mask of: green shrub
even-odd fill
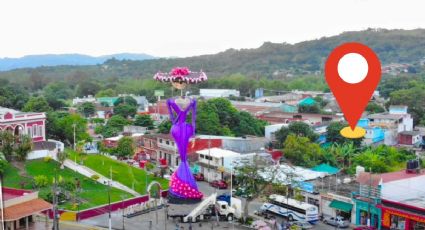
[[[53,159],[51,158],[53,157],[48,156],[44,157],[44,162],[48,163],[49,162]]]
[[[63,180],[62,182],[61,180],[60,186],[63,188],[68,191],[75,191],[76,187],[76,185],[74,181],[72,180]]]
[[[92,179],[97,181],[100,177],[99,175],[95,174],[91,176]]]
[[[39,188],[46,187],[48,184],[48,178],[44,175],[39,175],[34,177],[35,185]]]

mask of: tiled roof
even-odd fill
[[[43,200],[43,199],[38,198],[32,200],[15,205],[5,208],[4,213],[4,217],[5,221],[10,221],[17,220],[21,218],[41,212],[52,208],[51,204]]]

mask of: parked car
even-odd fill
[[[370,226],[359,226],[355,228],[353,229],[355,230],[376,230],[377,228]]]
[[[223,180],[215,180],[211,182],[210,181],[210,185],[213,187],[215,187],[219,189],[227,189],[228,187],[227,183]]]
[[[335,217],[337,218],[333,217],[325,217],[323,220],[324,223],[330,225],[335,226],[341,228],[348,228],[349,226],[349,225],[348,221],[344,220],[344,218],[340,216]]]
[[[204,181],[205,179],[204,174],[202,173],[196,173],[198,174],[193,174],[196,181]]]
[[[299,228],[304,230],[305,229],[312,229],[313,227],[314,226],[309,223],[305,221],[296,221],[291,223],[292,226],[296,226],[299,227]]]

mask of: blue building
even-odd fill
[[[360,119],[358,122],[357,126],[364,128],[366,131],[366,133],[364,141],[365,144],[368,145],[378,144],[384,141],[385,137],[385,132],[381,127],[375,126],[373,127],[369,125],[369,120],[367,119]]]

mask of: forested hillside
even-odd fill
[[[362,42],[375,50],[383,64],[396,63],[419,63],[425,56],[425,29],[409,30],[398,30],[370,29],[365,31],[345,32],[337,36],[327,37],[295,44],[265,42],[261,47],[254,49],[243,49],[239,50],[231,49],[212,55],[206,55],[184,58],[166,58],[138,61],[109,59],[103,65],[87,66],[65,66],[36,68],[39,73],[47,77],[65,77],[79,69],[92,77],[151,77],[156,71],[167,71],[174,66],[189,66],[192,70],[204,69],[211,77],[239,73],[249,76],[263,76],[279,78],[288,74],[297,75],[309,74],[322,70],[324,61],[331,50],[342,43],[353,41]],[[12,77],[28,75],[32,70],[22,69],[13,71],[0,73],[0,77]]]

